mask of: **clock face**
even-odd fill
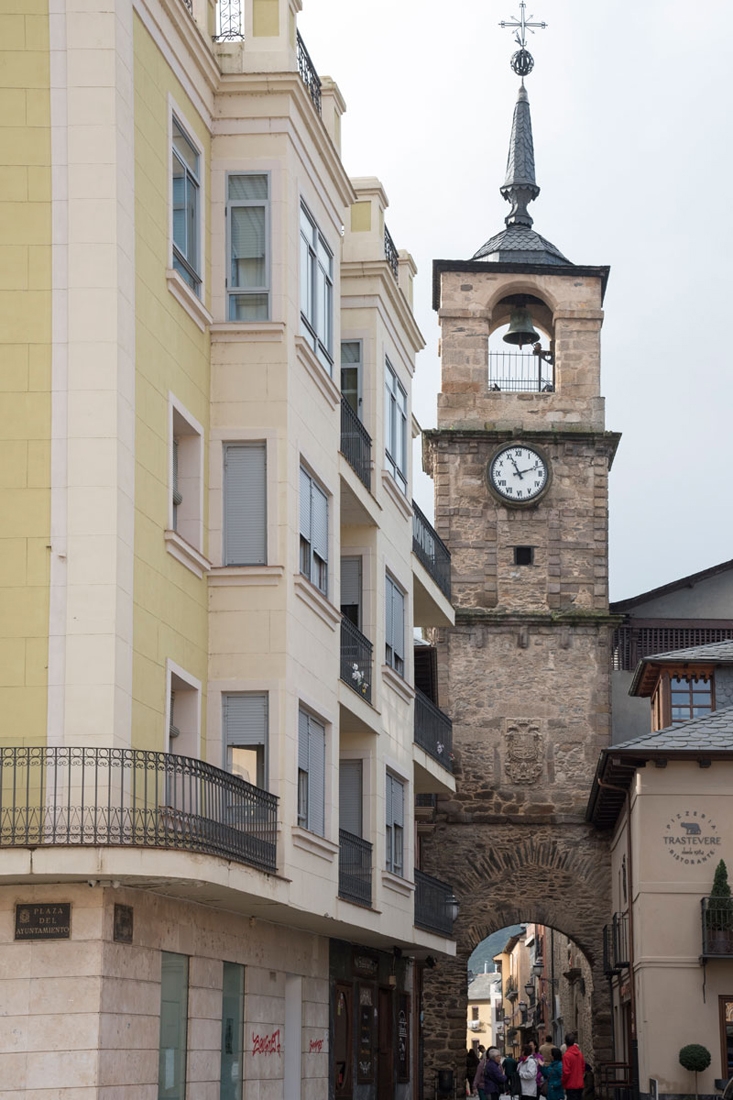
[[[488,472],[489,482],[495,493],[508,502],[519,504],[537,500],[545,491],[548,485],[549,469],[547,462],[536,450],[526,445],[512,444],[499,450],[490,461]]]

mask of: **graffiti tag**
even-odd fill
[[[280,1030],[278,1028],[269,1035],[259,1035],[255,1033],[252,1034],[252,1055],[263,1054],[268,1055],[277,1054],[281,1054]]]

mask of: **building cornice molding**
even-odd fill
[[[348,280],[360,280],[366,278],[376,278],[386,293],[386,297],[394,310],[405,333],[416,354],[426,346],[425,338],[419,328],[402,290],[397,283],[386,259],[366,261],[346,261],[341,264],[342,298],[349,298]]]
[[[456,607],[455,612],[456,627],[481,623],[528,626],[547,626],[582,625],[606,628],[621,625],[624,621],[622,616],[614,615],[602,610],[589,610],[571,609],[552,611],[510,611],[499,608],[488,609],[484,608],[462,608]]]

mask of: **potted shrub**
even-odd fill
[[[708,1068],[711,1063],[711,1054],[705,1047],[699,1044],[689,1044],[680,1049],[679,1056],[679,1063],[687,1070],[695,1073],[695,1096],[698,1097],[698,1073],[703,1071]]]
[[[712,954],[722,955],[733,954],[733,902],[725,861],[721,859],[716,868],[711,892],[706,913],[706,928],[708,951]]]

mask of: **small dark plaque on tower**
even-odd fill
[[[70,903],[28,903],[16,905],[15,916],[15,940],[31,940],[70,939],[70,919],[71,907]]]
[[[113,938],[115,942],[131,944],[133,941],[133,910],[132,906],[120,904],[114,904],[114,919]]]

